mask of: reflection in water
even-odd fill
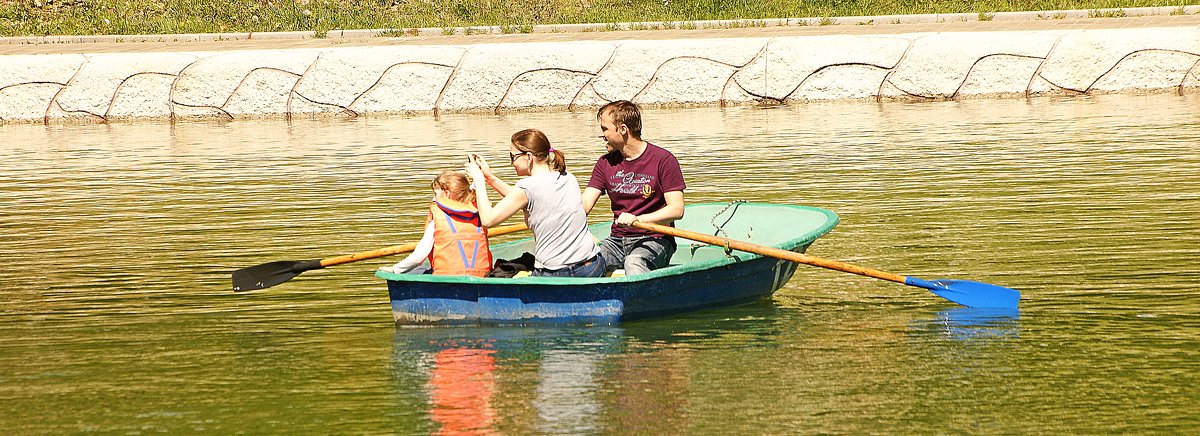
[[[551,349],[543,354],[542,361],[538,371],[540,382],[536,390],[535,403],[539,418],[537,428],[538,433],[565,434],[593,433],[597,431],[596,422],[600,409],[596,396],[597,386],[597,365],[601,356],[592,352],[573,350]]]
[[[400,407],[421,407],[414,403],[425,400],[432,431],[441,434],[593,434],[616,428],[633,433],[665,434],[687,427],[693,373],[708,364],[694,365],[693,356],[702,349],[719,350],[745,347],[745,338],[757,338],[765,342],[778,332],[771,327],[771,319],[748,315],[774,310],[770,303],[758,303],[731,310],[732,318],[717,318],[696,314],[669,321],[634,322],[630,331],[620,327],[558,328],[486,327],[419,329],[397,328],[393,343],[393,378]],[[717,371],[738,370],[717,365]]]
[[[495,350],[464,347],[453,347],[436,352],[430,382],[431,418],[441,426],[438,434],[488,434],[494,424],[495,413],[490,404],[495,387]]]
[[[1019,335],[1019,310],[1013,309],[994,309],[961,307],[957,306],[936,312],[931,319],[915,322],[924,326],[926,330],[936,330],[942,332],[945,337],[961,341],[1015,337]]]
[[[609,386],[604,402],[610,407],[606,414],[610,423],[609,427],[620,429],[628,434],[668,434],[677,433],[688,425],[687,409],[691,395],[689,391],[691,372],[689,368],[694,351],[685,347],[661,345],[656,350],[627,353],[624,358],[615,364],[606,382]]]
[[[619,352],[624,337],[620,327],[572,328],[472,327],[462,328],[397,329],[394,339],[394,373],[402,399],[412,398],[415,385],[428,390],[429,415],[441,434],[490,434],[499,432],[576,434],[600,432],[597,421],[603,408],[598,400],[604,358]]]

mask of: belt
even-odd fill
[[[574,263],[568,264],[561,268],[554,269],[538,268],[544,271],[560,271],[585,265],[597,260],[601,256],[598,254],[590,258],[580,261]]]

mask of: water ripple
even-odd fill
[[[261,428],[268,421],[294,432],[326,432],[335,420],[351,432],[378,433],[432,428],[428,386],[442,349],[487,344],[504,379],[493,387],[501,433],[557,432],[545,417],[570,417],[572,428],[608,432],[587,413],[656,433],[688,428],[703,433],[1005,432],[1020,428],[1089,433],[1188,426],[1177,405],[1195,403],[1183,390],[1197,355],[1200,236],[1200,127],[1195,96],[1111,96],[1062,99],[875,104],[819,103],[783,108],[647,110],[646,137],[676,153],[685,169],[689,202],[745,200],[815,205],[836,210],[843,222],[809,249],[812,254],[922,278],[959,278],[1012,286],[1024,294],[1020,316],[1000,317],[960,312],[925,290],[806,266],[770,301],[599,330],[406,330],[393,327],[384,285],[370,273],[396,258],[370,260],[307,273],[275,289],[232,293],[229,272],[263,262],[322,258],[415,241],[423,225],[431,179],[444,168],[461,168],[465,152],[481,152],[506,179],[516,180],[504,162],[508,133],[530,126],[544,129],[581,181],[601,151],[592,112],[273,122],[0,126],[0,325],[0,411],[17,432],[139,431],[131,421],[157,430]],[[971,401],[974,426],[945,425],[966,398]],[[764,412],[763,403],[796,413],[785,418]],[[1129,403],[1150,414],[1140,420],[1127,414]],[[1012,416],[1014,405],[1031,414]]]

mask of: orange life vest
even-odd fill
[[[488,244],[487,228],[482,227],[477,208],[469,204],[440,198],[431,204],[429,218],[434,224],[434,246],[429,258],[434,275],[469,275],[483,277],[492,269],[492,257]]]

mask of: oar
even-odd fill
[[[416,248],[417,243],[409,243],[369,251],[315,260],[299,261],[276,261],[237,270],[232,273],[232,285],[235,292],[249,291],[267,288],[283,283],[306,271],[325,268],[330,266],[410,252]],[[498,236],[529,229],[524,223],[498,227],[489,230],[489,236]]]
[[[927,289],[941,297],[966,307],[1016,309],[1020,298],[1020,293],[1013,289],[990,284],[961,280],[943,280],[927,281],[914,277],[895,274],[837,261],[761,245],[703,234],[651,223],[636,221],[631,226],[659,233],[776,258],[895,282]]]

